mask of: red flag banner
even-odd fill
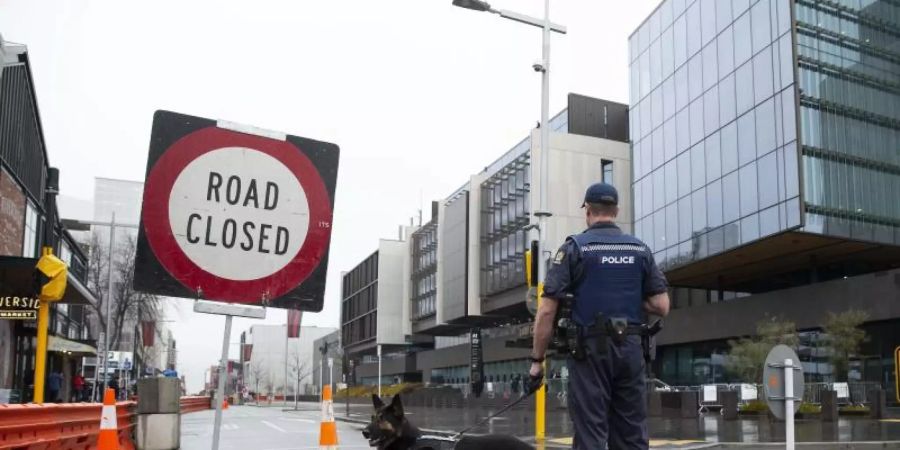
[[[243,344],[242,348],[243,354],[243,361],[247,362],[251,360],[252,351],[253,345],[251,344]]]
[[[300,331],[302,316],[302,311],[298,310],[288,310],[287,327],[287,338],[300,338]]]
[[[146,347],[153,347],[155,340],[155,321],[141,321],[141,330],[143,346]]]

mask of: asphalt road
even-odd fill
[[[319,410],[293,411],[284,411],[278,407],[232,406],[223,413],[223,423],[220,441],[220,449],[289,450],[319,449],[318,443],[321,414]],[[210,410],[182,415],[181,450],[211,450],[214,418],[214,411]],[[369,449],[367,441],[362,437],[359,425],[337,422],[339,445],[339,449]]]

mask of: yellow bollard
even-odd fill
[[[67,265],[53,255],[52,247],[42,247],[42,257],[38,263],[37,269],[50,279],[47,283],[42,286],[39,298],[39,306],[37,328],[37,338],[35,360],[34,390],[33,403],[40,404],[44,403],[47,352],[48,346],[49,308],[50,302],[62,299],[66,287]],[[52,401],[57,399],[49,399]]]
[[[542,387],[535,392],[535,438],[538,443],[544,442],[545,436],[545,425],[546,403],[546,382]],[[543,283],[538,283],[537,298],[538,310],[542,302]],[[542,364],[546,380],[547,365],[545,360]]]

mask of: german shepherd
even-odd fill
[[[424,437],[420,430],[410,423],[405,416],[403,408],[399,394],[394,396],[390,404],[386,406],[377,395],[373,394],[372,399],[375,410],[370,423],[363,429],[362,434],[368,440],[371,447],[375,447],[380,450],[535,450],[533,447],[511,436],[502,435],[466,436],[458,440],[446,438]]]

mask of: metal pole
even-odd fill
[[[794,368],[792,359],[785,359],[784,364],[785,400],[785,418],[786,450],[795,450],[794,421],[794,411],[793,372]]]
[[[544,254],[547,247],[546,238],[547,218],[550,214],[547,202],[548,192],[549,132],[549,86],[550,64],[550,37],[549,0],[545,0],[544,17],[542,36],[542,59],[543,69],[541,73],[541,115],[540,138],[540,161],[539,206],[535,214],[538,218],[538,254],[540,270],[538,277],[545,277],[547,272],[547,259]],[[535,402],[535,437],[538,442],[542,442],[545,437],[546,387],[542,386],[536,393]],[[542,283],[540,283],[539,298],[542,294]],[[546,372],[546,362],[543,368]]]
[[[107,276],[107,292],[105,318],[104,355],[103,353],[103,370],[102,374],[103,380],[103,388],[102,392],[106,391],[108,380],[108,354],[110,350],[109,346],[110,330],[112,294],[112,281],[111,276],[113,260],[114,241],[115,231],[115,212],[112,212],[111,222],[109,223],[110,229]]]
[[[378,367],[378,378],[377,382],[378,390],[378,397],[381,398],[382,394],[382,348],[380,343],[377,347]]]
[[[333,359],[329,358],[328,362],[329,372],[329,383],[330,389],[334,390],[333,381]]]
[[[225,327],[219,372],[216,400],[214,400],[216,404],[215,420],[214,424],[212,450],[218,450],[219,444],[220,432],[222,420],[222,411],[225,388],[225,379],[227,370],[228,352],[231,328],[232,324],[232,315],[226,315]]]
[[[297,410],[299,406],[298,400],[300,388],[300,381],[301,373],[300,375],[301,362],[299,349],[298,348],[297,363],[296,385],[295,396],[295,400],[294,409]]]
[[[288,335],[289,337],[290,320],[286,321],[285,340],[285,347],[284,370],[283,395],[283,407],[286,408],[287,406],[287,397],[288,375],[288,362],[289,342]],[[290,313],[287,314],[290,316]]]
[[[39,300],[39,305],[37,329],[37,348],[35,361],[33,402],[36,404],[44,404],[44,398],[46,369],[49,317],[49,302],[41,300]],[[57,399],[47,399],[52,402]]]

